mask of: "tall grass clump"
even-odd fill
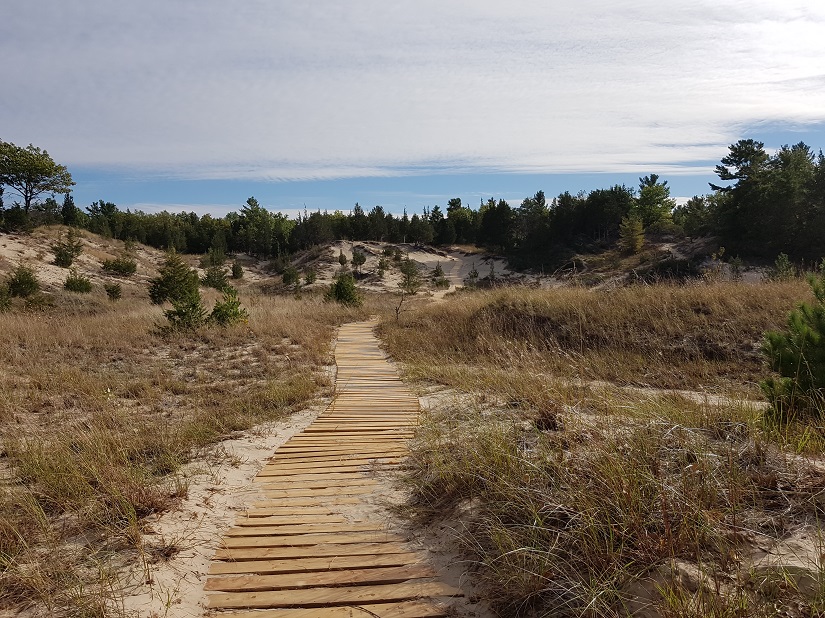
[[[566,288],[553,290],[507,289],[484,291],[464,291],[441,302],[406,314],[403,320],[382,322],[380,329],[391,354],[439,381],[443,369],[466,365],[494,370],[506,367],[511,374],[526,371],[552,376],[666,388],[721,388],[755,395],[763,373],[763,359],[758,349],[765,331],[781,327],[788,312],[806,291],[798,281],[752,285],[739,283],[633,286],[609,290]]]
[[[693,573],[718,573],[717,585],[728,586],[746,530],[760,530],[759,541],[779,540],[786,529],[779,522],[815,522],[823,516],[821,503],[814,498],[825,489],[825,478],[813,465],[785,456],[766,445],[747,423],[731,423],[731,410],[700,407],[687,416],[681,409],[686,402],[655,400],[640,416],[628,408],[616,408],[608,422],[592,423],[567,413],[564,425],[507,410],[491,411],[461,402],[440,408],[428,417],[413,444],[406,481],[412,493],[411,512],[424,520],[449,520],[467,557],[478,563],[483,592],[501,615],[608,616],[627,615],[643,589],[650,593],[650,605],[665,604],[661,591],[670,585],[686,595],[722,595],[712,588],[686,589],[670,577],[673,566],[684,562]],[[791,593],[782,601],[792,607],[801,600]]]

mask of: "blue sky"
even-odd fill
[[[541,189],[549,196],[621,183],[636,186],[639,176],[655,172],[667,180],[677,198],[703,193],[728,145],[745,136],[763,140],[768,148],[801,141],[825,149],[825,9],[821,1],[635,1],[581,0],[577,3],[417,0],[296,3],[284,0],[205,0],[66,3],[60,0],[30,0],[5,5],[0,23],[0,140],[42,146],[74,173],[78,206],[103,198],[124,208],[186,210],[221,215],[238,208],[252,194],[268,208],[285,211],[350,209],[356,201],[368,209],[379,203],[392,212],[415,212],[457,196],[472,205],[491,196],[515,203]]]

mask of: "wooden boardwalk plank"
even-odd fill
[[[216,562],[211,563],[209,574],[255,574],[302,573],[309,572],[372,568],[422,564],[426,564],[426,555],[412,551],[392,554],[362,555],[280,559],[274,560],[259,560]]]
[[[348,556],[409,553],[413,549],[406,544],[398,543],[372,543],[346,544],[340,545],[329,543],[329,544],[300,547],[239,548],[221,548],[216,550],[215,558],[219,560],[261,560],[339,556]]]
[[[214,594],[209,597],[208,607],[217,609],[224,608],[261,608],[284,607],[317,607],[330,604],[363,604],[418,599],[424,597],[435,597],[463,596],[460,590],[439,582],[415,582],[398,584],[327,588],[318,588],[282,591],[251,592]]]
[[[372,333],[373,323],[345,324],[340,330],[335,353],[337,369],[335,398],[308,428],[288,440],[270,457],[254,481],[261,497],[226,533],[210,567],[208,607],[228,611],[218,614],[230,618],[350,618],[376,616],[383,618],[432,618],[448,615],[447,597],[459,597],[463,592],[440,582],[425,556],[381,520],[364,521],[360,513],[374,512],[379,486],[376,479],[403,465],[408,441],[416,434],[421,406],[390,365]],[[360,504],[368,505],[367,510],[357,510]]]
[[[222,612],[219,616],[227,618],[373,618],[378,615],[382,618],[442,618],[450,615],[447,606],[430,602],[415,601],[386,604],[371,604],[365,607],[355,606],[266,610],[262,611]]]
[[[400,583],[416,579],[433,578],[437,573],[428,565],[406,565],[402,566],[320,572],[271,575],[237,575],[211,578],[206,585],[205,590],[231,592],[280,590],[348,585],[368,585]]]

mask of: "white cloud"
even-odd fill
[[[585,0],[576,3],[465,1],[255,1],[231,3],[214,0],[67,3],[59,0],[29,0],[6,5],[0,29],[1,138],[21,143],[35,142],[69,165],[145,169],[168,177],[296,179],[402,174],[405,169],[632,172],[656,168],[681,174],[719,158],[741,127],[769,121],[803,124],[825,121],[825,47],[825,5],[798,0],[734,2],[617,2]]]

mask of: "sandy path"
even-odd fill
[[[267,610],[266,617],[293,616],[295,608],[306,608],[307,616],[384,616],[407,617],[456,615],[455,601],[464,596],[454,569],[438,569],[419,543],[412,541],[387,508],[402,500],[389,475],[407,453],[406,442],[413,434],[419,411],[419,400],[409,392],[380,350],[371,322],[348,324],[341,328],[335,353],[338,370],[335,399],[328,409],[303,431],[283,444],[256,478],[261,497],[228,531],[210,566],[208,607],[224,610]],[[243,611],[221,615],[250,617],[258,614]]]
[[[143,539],[144,551],[126,577],[120,610],[127,615],[143,618],[166,617],[198,617],[204,614],[204,586],[208,567],[225,531],[258,495],[258,488],[253,485],[253,480],[273,451],[311,423],[323,408],[318,407],[301,411],[282,421],[262,425],[234,439],[222,442],[214,447],[208,457],[192,462],[181,473],[189,485],[188,496],[178,509],[163,514],[146,522],[147,532]],[[175,554],[164,558],[170,551]]]

